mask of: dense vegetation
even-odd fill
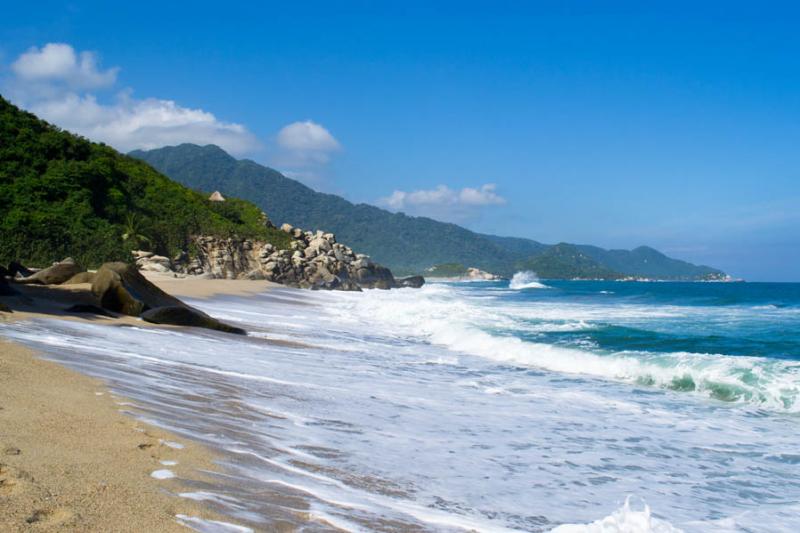
[[[205,234],[266,239],[280,246],[287,246],[288,239],[285,233],[264,227],[261,210],[249,202],[233,199],[223,202],[211,202],[202,194],[170,180],[140,160],[123,155],[107,146],[95,143],[61,130],[16,107],[0,96],[0,263],[17,260],[41,266],[70,255],[85,266],[92,267],[109,260],[129,260],[131,249],[144,248],[169,256],[187,248],[192,235]]]
[[[519,270],[530,269],[547,278],[618,278],[624,276],[654,277],[664,279],[698,279],[723,275],[719,270],[669,258],[652,248],[642,247],[632,250],[606,250],[592,246],[564,244],[551,246],[528,239],[477,234],[459,226],[422,217],[411,217],[364,204],[354,204],[338,196],[317,192],[277,171],[248,160],[236,160],[218,147],[186,144],[147,151],[137,151],[130,154],[148,162],[165,174],[187,186],[206,192],[218,190],[224,194],[251,199],[278,223],[285,222],[308,229],[322,229],[336,233],[339,239],[401,274],[422,273],[433,265],[456,263],[508,276]]]

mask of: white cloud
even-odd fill
[[[308,150],[328,152],[338,150],[340,146],[339,144],[326,128],[310,120],[293,122],[285,126],[278,132],[278,142],[284,148],[292,150]]]
[[[489,206],[502,205],[506,203],[506,199],[496,193],[496,185],[489,183],[476,188],[466,187],[459,190],[452,189],[444,185],[440,185],[434,189],[409,191],[395,190],[391,195],[379,199],[376,203],[395,211],[406,211],[411,214],[428,216],[461,221],[474,217],[480,209]]]
[[[116,67],[103,71],[98,70],[96,55],[92,52],[84,51],[77,55],[72,46],[62,43],[49,43],[40,49],[36,47],[31,48],[20,56],[11,66],[12,71],[21,79],[29,81],[62,82],[79,89],[85,89],[110,86],[116,82],[116,76],[120,68]]]
[[[286,175],[318,188],[326,188],[325,168],[335,153],[341,150],[341,145],[331,133],[323,126],[310,120],[289,123],[278,131],[276,138],[277,150],[274,154],[271,164],[281,169]]]
[[[220,121],[211,112],[184,107],[171,100],[154,98],[138,99],[132,97],[130,89],[120,90],[104,104],[90,89],[110,88],[115,85],[118,67],[102,70],[98,67],[96,56],[90,52],[77,53],[69,44],[50,43],[40,49],[35,47],[24,53],[12,64],[13,78],[6,85],[14,102],[52,123],[93,140],[107,143],[124,152],[137,148],[148,149],[188,142],[199,144],[216,144],[234,155],[246,154],[260,148],[257,139],[243,125]]]
[[[434,206],[458,206],[473,207],[505,204],[506,200],[495,192],[496,184],[486,184],[476,189],[467,187],[460,190],[453,190],[443,184],[434,189],[408,192],[396,190],[388,197],[380,199],[379,203],[388,207],[399,210],[409,207]]]
[[[277,139],[278,146],[284,151],[283,156],[293,162],[295,166],[304,164],[313,163],[323,164],[328,162],[332,154],[341,148],[340,144],[326,128],[310,120],[293,122],[285,126],[278,132]]]

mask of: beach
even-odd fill
[[[217,470],[212,450],[136,419],[136,408],[123,397],[112,394],[101,380],[91,378],[40,357],[39,353],[0,337],[0,531],[187,531],[177,516],[189,523],[197,516],[208,524],[225,519],[200,502],[176,496],[187,486],[187,480],[202,482],[209,480],[206,472]],[[87,295],[90,285],[20,288],[27,299],[12,298],[15,313],[0,313],[1,322],[33,320],[46,317],[119,326],[160,327],[129,317],[109,318],[98,316],[82,317],[62,312],[67,304],[92,301]],[[221,294],[244,295],[266,290],[268,282],[194,279],[182,279],[150,273],[149,278],[164,290],[176,295],[200,298]]]
[[[208,531],[209,518],[258,531],[463,531],[588,532],[597,521],[617,525],[608,531],[678,532],[776,531],[796,529],[800,494],[795,414],[800,409],[796,363],[800,286],[775,284],[633,283],[575,281],[431,283],[420,289],[357,292],[311,291],[238,282],[174,278],[164,281],[152,279],[202,312],[248,331],[246,336],[196,328],[155,326],[136,319],[70,318],[50,312],[4,314],[0,334],[90,378],[89,401],[111,401],[110,410],[129,424],[161,428],[176,441],[208,453],[214,473],[176,455],[175,479],[158,481],[148,477],[159,464],[139,466],[142,485],[171,494],[163,514],[201,517],[192,527]],[[205,292],[192,291],[193,283],[210,285]],[[121,406],[109,399],[103,386],[114,392]],[[194,513],[183,508],[192,503],[204,506]]]

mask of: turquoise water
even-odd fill
[[[279,289],[251,297],[198,300],[191,303],[252,333],[246,338],[193,330],[165,330],[46,320],[0,325],[0,333],[37,347],[54,359],[103,379],[136,405],[138,416],[218,449],[228,470],[220,482],[182,494],[218,507],[236,522],[256,530],[273,530],[276,522],[311,518],[307,531],[328,531],[331,524],[350,531],[413,531],[704,532],[800,532],[800,284],[559,282],[519,276],[510,282],[432,283],[421,289],[335,293]],[[283,346],[263,342],[264,338],[301,342]]]

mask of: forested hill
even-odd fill
[[[130,250],[142,247],[168,256],[187,248],[192,235],[240,236],[274,241],[276,245],[289,244],[284,232],[265,226],[261,210],[249,202],[233,199],[226,202],[209,202],[206,196],[171,180],[140,160],[121,154],[109,147],[61,130],[16,107],[0,96],[0,264],[15,260],[42,267],[70,255],[85,267],[93,267],[107,261],[130,259]]]
[[[520,269],[531,269],[546,278],[617,278],[627,276],[652,277],[662,279],[702,279],[719,277],[724,274],[715,269],[672,259],[651,248],[641,247],[634,250],[605,250],[592,246],[567,244],[547,245],[529,239],[483,235],[453,224],[391,212],[366,204],[354,204],[336,195],[320,193],[272,169],[248,160],[237,160],[218,147],[185,144],[146,151],[134,151],[130,155],[145,161],[178,182],[203,192],[218,190],[226,195],[249,199],[267,212],[276,224],[287,222],[296,226],[322,229],[336,233],[337,237],[398,272],[421,272],[436,264],[457,263],[509,276]]]

